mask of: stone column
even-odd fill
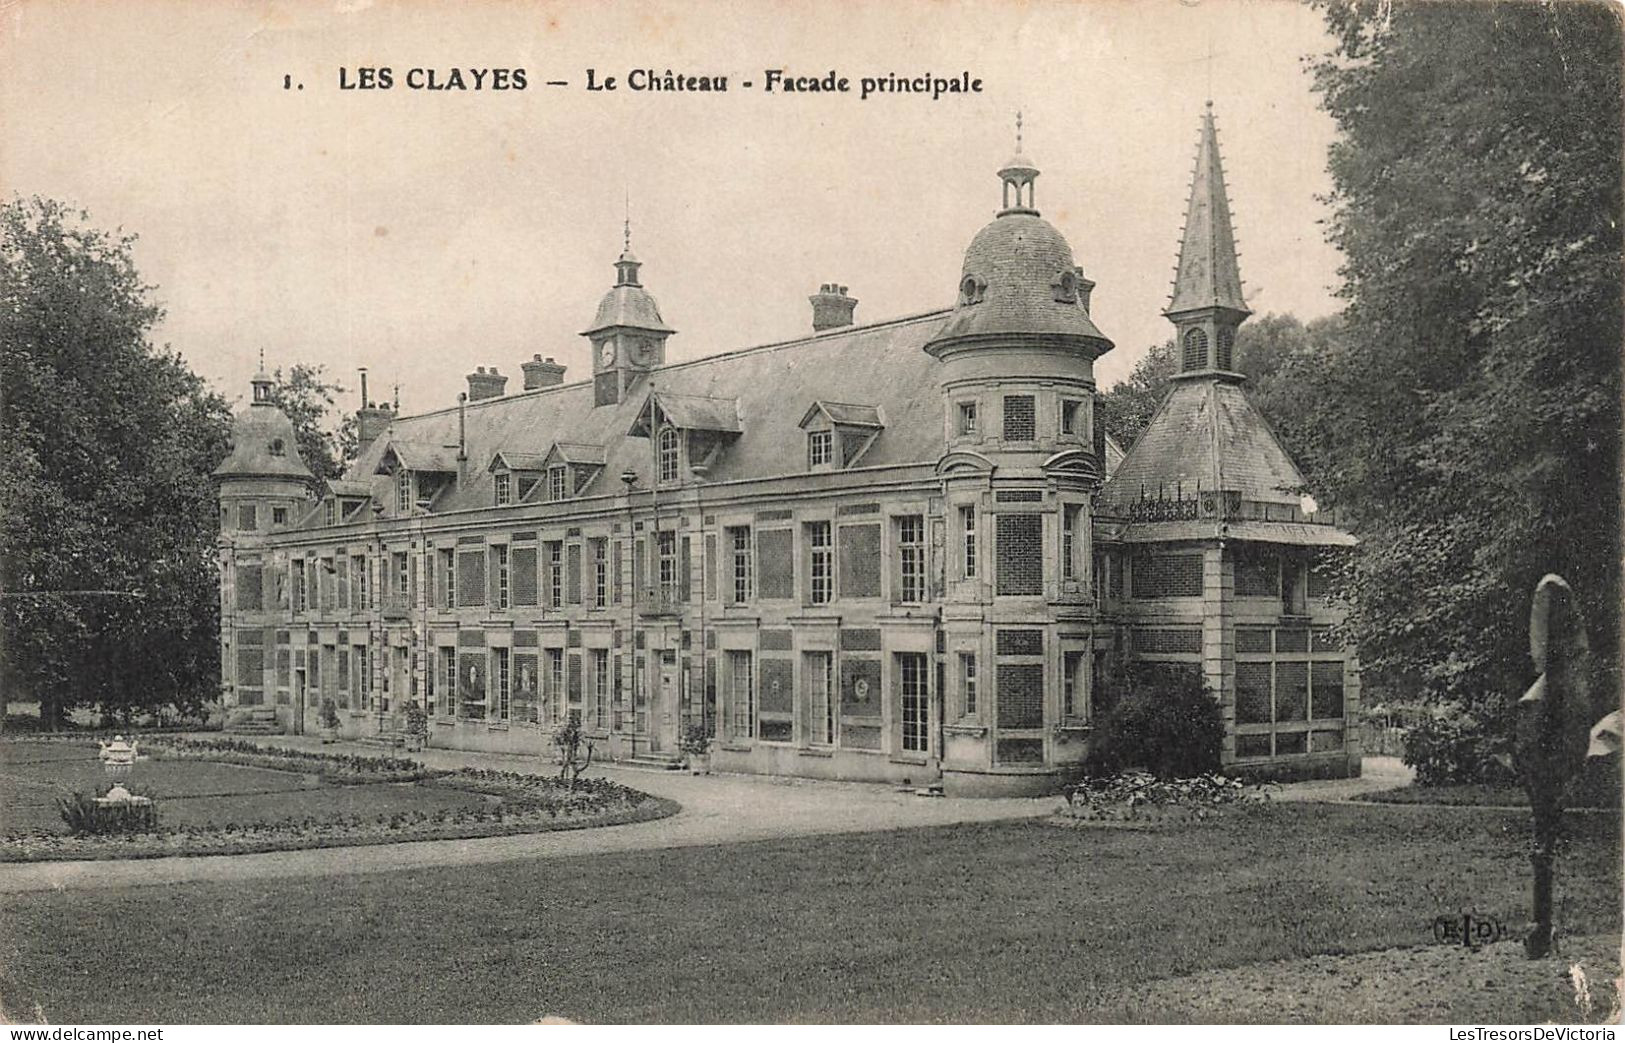
[[[1209,690],[1219,700],[1225,729],[1220,763],[1228,765],[1235,759],[1235,653],[1234,600],[1234,562],[1220,543],[1203,549],[1203,577],[1202,667],[1204,682]]]

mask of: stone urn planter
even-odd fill
[[[318,717],[318,733],[322,744],[332,744],[338,740],[338,732],[339,722],[336,705],[332,699],[326,699],[321,705]]]
[[[685,758],[685,762],[690,773],[696,775],[710,774],[710,749],[712,740],[707,729],[703,723],[689,723],[685,729],[679,747]]]
[[[404,709],[405,725],[403,736],[403,744],[406,752],[421,752],[425,745],[428,727],[428,717],[426,712],[417,700],[411,700]]]

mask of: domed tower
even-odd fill
[[[1004,203],[994,220],[977,232],[965,254],[956,308],[925,350],[945,363],[942,387],[945,404],[945,439],[950,453],[960,449],[985,457],[1004,472],[1011,468],[1031,470],[1058,451],[1077,448],[1092,456],[1093,361],[1114,346],[1090,319],[1089,306],[1093,282],[1084,277],[1064,236],[1040,216],[1035,204],[1036,166],[1020,152],[1019,121],[1017,154],[999,170]]]
[[[262,361],[260,370],[252,379],[252,400],[248,407],[234,418],[230,454],[212,473],[218,485],[222,536],[235,538],[271,531],[292,524],[307,505],[314,478],[300,457],[293,423],[272,400],[272,378],[265,372]]]
[[[955,673],[946,678],[948,717],[943,772],[951,793],[1019,793],[1052,790],[1059,772],[1082,759],[1086,747],[1093,605],[1090,595],[1090,503],[1104,473],[1094,440],[1094,360],[1114,346],[1089,317],[1091,282],[1083,275],[1064,236],[1039,215],[1034,197],[1038,167],[1021,152],[1019,116],[1016,155],[999,170],[1003,206],[966,249],[956,307],[924,349],[941,362],[945,451],[937,465],[943,493],[947,572],[941,620],[943,649]]]
[[[675,331],[664,323],[655,299],[639,282],[640,263],[630,248],[629,220],[625,228],[623,252],[615,263],[616,284],[601,298],[593,325],[581,334],[591,340],[596,406],[616,404],[624,400],[649,370],[665,362],[665,339]]]

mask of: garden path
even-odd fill
[[[0,864],[0,893],[155,886],[202,880],[224,881],[308,877],[754,841],[798,836],[878,831],[1048,816],[1056,809],[1058,798],[925,798],[884,785],[759,776],[686,774],[597,764],[590,772],[681,803],[680,813],[662,820],[590,829],[460,840],[418,841],[383,845],[220,856]],[[1281,785],[1274,795],[1285,800],[1346,799],[1356,793],[1404,784],[1391,770],[1379,770],[1364,779]],[[551,771],[550,765],[534,757],[429,749],[417,757],[433,768],[470,767],[514,771]],[[314,738],[271,736],[260,743],[315,751],[378,754],[377,748],[345,743],[324,746]]]

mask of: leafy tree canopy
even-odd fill
[[[89,228],[87,215],[38,198],[0,204],[0,370],[5,394],[0,419],[8,466],[0,470],[0,683],[12,698],[37,698],[48,721],[72,706],[98,704],[112,710],[173,702],[194,704],[215,695],[219,675],[215,496],[208,473],[224,455],[229,433],[228,407],[171,350],[154,348],[148,337],[161,313],[130,259],[132,238]]]
[[[300,457],[318,481],[339,478],[358,451],[354,415],[339,411],[336,398],[347,390],[337,382],[327,380],[323,365],[295,364],[285,374],[279,367],[272,375],[271,399],[293,421]]]
[[[1529,594],[1543,573],[1556,572],[1572,581],[1609,674],[1617,663],[1621,300],[1621,28],[1617,10],[1604,4],[1380,4],[1371,0],[1322,0],[1335,47],[1314,66],[1315,85],[1341,133],[1331,152],[1330,238],[1344,253],[1345,330],[1314,367],[1301,372],[1314,421],[1298,431],[1331,500],[1358,516],[1362,548],[1346,581],[1367,678],[1410,692],[1478,707],[1489,719],[1533,677],[1524,640]]]

